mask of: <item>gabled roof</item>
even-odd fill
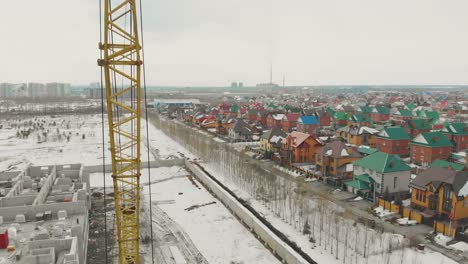
[[[370,122],[370,117],[366,115],[362,114],[358,113],[360,114],[354,114],[350,116],[348,120],[355,122]]]
[[[412,103],[410,103],[406,105],[406,108],[411,111],[417,106]]]
[[[468,171],[458,171],[450,170],[446,168],[436,167],[432,167],[422,172],[410,183],[410,187],[413,187],[418,189],[425,190],[427,185],[432,184],[436,188],[440,187],[444,183],[450,184],[457,195],[459,195],[459,192],[466,183],[468,179]]]
[[[354,176],[352,181],[343,182],[346,184],[344,185],[350,186],[358,190],[366,190],[370,189],[369,186],[369,184],[373,182],[373,179],[367,174],[360,174],[362,175]]]
[[[405,116],[403,117],[408,117],[412,116],[412,112],[410,110],[406,109],[401,109],[397,111],[396,111],[394,115]]]
[[[390,114],[390,109],[387,107],[382,106],[379,106],[375,107],[372,111],[372,113],[386,114]]]
[[[314,125],[319,124],[319,123],[316,117],[314,116],[300,116],[297,121],[298,124],[310,125]]]
[[[261,138],[266,139],[267,139],[269,142],[271,138],[275,136],[285,138],[287,135],[287,133],[286,133],[282,130],[279,128],[275,127],[269,130],[265,133],[261,135]]]
[[[359,160],[353,162],[353,164],[359,166],[375,171],[379,173],[385,173],[403,171],[410,171],[411,167],[404,163],[399,156],[385,153],[379,151],[369,155]]]
[[[378,151],[378,149],[374,148],[360,146],[359,148],[358,146],[358,152],[368,155],[372,154]]]
[[[442,131],[442,132],[454,135],[468,135],[468,124],[466,123],[449,123],[451,124],[447,124]]]
[[[350,125],[352,126],[347,126],[337,129],[337,133],[338,132],[344,131],[351,134],[352,135],[373,134],[372,135],[379,133],[380,132],[376,129],[365,126],[356,126]]]
[[[319,144],[321,143],[319,141],[308,134],[300,132],[294,131],[287,136],[293,138],[293,142],[292,146],[295,147],[300,146],[304,141],[310,137],[311,138]]]
[[[449,138],[440,132],[423,132],[416,136],[411,142],[412,144],[416,144],[421,145],[432,147],[449,147],[453,146],[452,142],[448,139]]]
[[[271,115],[274,120],[281,120],[286,116],[283,114],[273,114]]]
[[[234,124],[231,129],[235,132],[240,134],[243,135],[251,135],[252,133],[252,127],[246,123],[246,122],[241,119],[238,119]]]
[[[345,112],[336,112],[334,116],[334,119],[339,120],[347,120],[350,115],[349,113]]]
[[[342,108],[345,112],[353,112],[355,111],[354,107],[353,107],[349,105],[343,105]]]
[[[331,156],[335,158],[350,157],[361,157],[361,156],[357,151],[353,151],[349,149],[346,145],[346,144],[341,141],[337,140],[334,141],[329,143],[324,146],[321,151],[322,155],[327,156]]]
[[[431,167],[436,167],[447,168],[451,167],[454,170],[458,171],[462,171],[464,168],[464,166],[460,164],[455,163],[443,160],[436,159],[430,166]]]
[[[418,130],[430,130],[431,128],[430,124],[425,120],[423,119],[415,119],[408,121],[408,126],[411,128]]]
[[[325,108],[325,111],[329,113],[331,115],[329,116],[334,116],[336,112],[335,110],[329,107]]]
[[[371,113],[372,111],[372,107],[368,106],[360,106],[359,108],[360,112],[365,113]]]
[[[230,107],[230,112],[237,113],[239,110],[239,106],[235,104]]]
[[[285,114],[283,118],[283,120],[286,120],[292,122],[297,121],[300,115],[299,113],[288,113],[290,114]]]
[[[410,140],[410,137],[406,131],[401,127],[385,127],[387,128],[383,128],[383,129],[377,136],[382,138],[386,138],[392,140]]]
[[[439,113],[435,111],[424,111],[422,115],[424,117],[431,119],[439,119]]]

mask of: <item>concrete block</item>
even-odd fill
[[[65,210],[59,210],[57,213],[58,218],[59,220],[66,219],[67,217],[67,211]]]
[[[17,223],[25,223],[26,221],[25,215],[23,214],[18,214],[17,216],[16,214],[15,221]]]
[[[49,234],[47,230],[43,229],[44,230],[41,230],[35,234],[34,239],[35,240],[40,240],[49,239]]]
[[[57,237],[61,237],[63,233],[63,228],[61,228],[57,226],[56,226],[52,228],[52,236]]]

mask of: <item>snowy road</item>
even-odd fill
[[[153,233],[155,256],[156,263],[165,264],[175,264],[175,257],[174,246],[182,255],[187,263],[200,263],[207,264],[208,262],[199,251],[184,230],[176,223],[163,211],[156,205],[152,204],[153,220],[152,218],[153,225]]]

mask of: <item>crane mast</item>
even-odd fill
[[[140,150],[141,85],[140,81],[142,61],[140,57],[141,48],[138,33],[137,7],[136,0],[104,0],[103,17],[103,42],[99,43],[99,47],[102,51],[98,64],[104,71],[106,100],[110,141],[110,149],[112,161],[112,174],[114,191],[115,209],[116,232],[119,251],[119,264],[140,264],[139,246],[140,182],[141,169]]]

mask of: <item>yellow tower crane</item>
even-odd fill
[[[99,43],[99,47],[102,51],[101,59],[98,60],[98,65],[104,69],[106,99],[110,140],[110,147],[112,162],[112,171],[115,205],[115,214],[117,242],[119,247],[119,264],[140,264],[139,246],[140,182],[140,172],[141,166],[140,151],[141,88],[140,83],[142,61],[140,57],[141,48],[138,33],[137,7],[136,0],[104,0],[103,19],[103,42]]]

